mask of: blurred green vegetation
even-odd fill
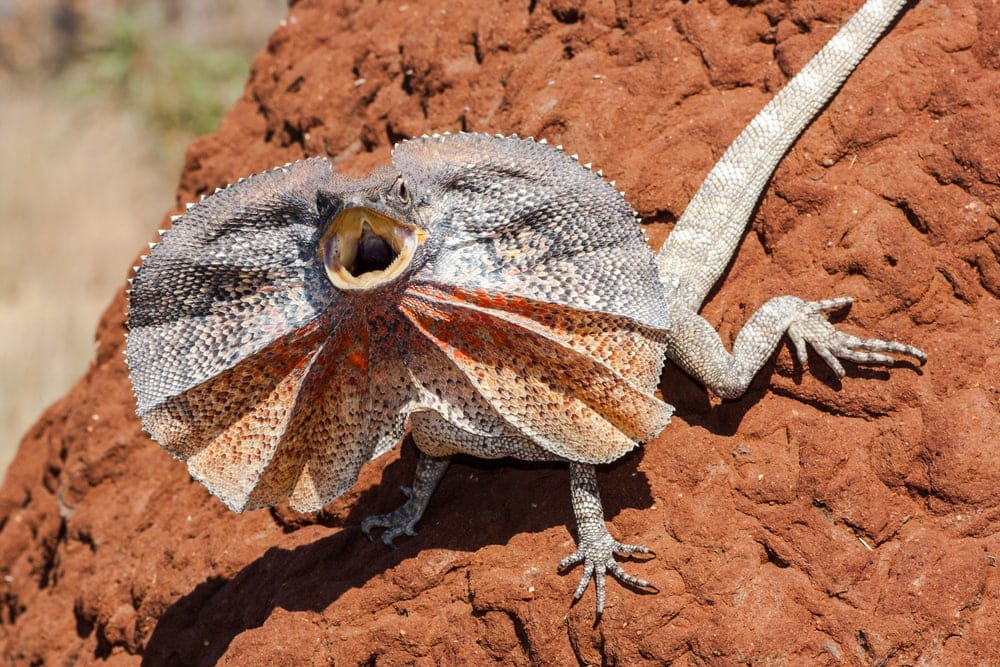
[[[106,3],[59,0],[0,0],[0,331],[0,478],[22,437],[43,411],[83,374],[94,354],[93,331],[101,312],[122,288],[137,255],[146,247],[164,213],[176,205],[175,188],[185,149],[194,137],[214,131],[225,112],[241,94],[251,61],[287,11],[284,0],[114,0]]]
[[[79,60],[65,73],[72,83],[72,89],[87,96],[110,97],[140,116],[154,132],[163,135],[202,135],[215,130],[221,117],[241,92],[253,53],[245,44],[188,44],[170,29],[165,29],[163,18],[155,6],[140,5],[116,10],[102,29],[84,37]]]

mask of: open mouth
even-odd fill
[[[319,249],[328,277],[337,288],[348,290],[364,290],[376,288],[389,282],[401,275],[412,259],[418,246],[425,240],[427,232],[413,225],[399,222],[365,207],[357,207],[344,210],[338,215],[320,240]]]

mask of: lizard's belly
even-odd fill
[[[490,459],[508,457],[529,461],[560,460],[559,456],[547,451],[513,429],[498,421],[489,434],[468,431],[448,421],[438,413],[433,411],[422,411],[411,414],[411,431],[415,443],[422,452],[430,456],[439,457],[461,454]]]

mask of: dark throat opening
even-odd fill
[[[396,258],[397,254],[388,242],[373,232],[365,225],[361,237],[358,242],[358,246],[355,261],[349,271],[355,277],[373,271],[382,271],[389,267]]]

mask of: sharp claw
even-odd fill
[[[573,604],[580,600],[592,579],[594,581],[596,599],[597,621],[599,621],[603,613],[606,594],[606,575],[610,574],[621,583],[636,588],[646,588],[655,592],[659,590],[647,581],[626,573],[614,559],[614,553],[634,554],[638,553],[656,555],[649,549],[641,545],[631,545],[615,542],[608,536],[609,543],[581,543],[581,548],[561,561],[557,566],[560,571],[580,563],[584,564],[584,570],[572,599]]]
[[[361,530],[364,535],[369,541],[373,541],[374,539],[371,533],[373,528],[377,527],[377,519],[380,517],[371,516],[364,519],[361,524]]]
[[[658,592],[657,588],[649,582],[643,579],[630,575],[622,569],[619,565],[615,564],[614,566],[609,567],[608,571],[620,582],[626,585],[638,588],[644,588],[653,589],[653,591]]]
[[[835,355],[827,347],[815,347],[818,353],[838,378],[843,378],[846,373],[842,365]]]
[[[895,341],[885,341],[878,339],[862,339],[839,331],[820,313],[848,305],[854,300],[850,297],[840,297],[827,300],[810,302],[798,302],[803,309],[798,312],[798,319],[789,326],[788,333],[794,345],[799,361],[804,364],[808,362],[808,343],[839,378],[847,375],[840,360],[846,360],[859,364],[874,364],[891,366],[900,361],[886,353],[911,356],[923,363],[927,357],[920,349]]]
[[[412,511],[412,501],[409,501],[393,512],[386,514],[369,516],[361,522],[361,529],[364,535],[370,540],[374,539],[371,533],[376,528],[385,529],[380,538],[385,546],[391,549],[395,549],[394,540],[400,536],[415,537],[417,533],[414,527],[419,515]],[[412,487],[400,487],[404,494],[411,498],[413,491]]]

